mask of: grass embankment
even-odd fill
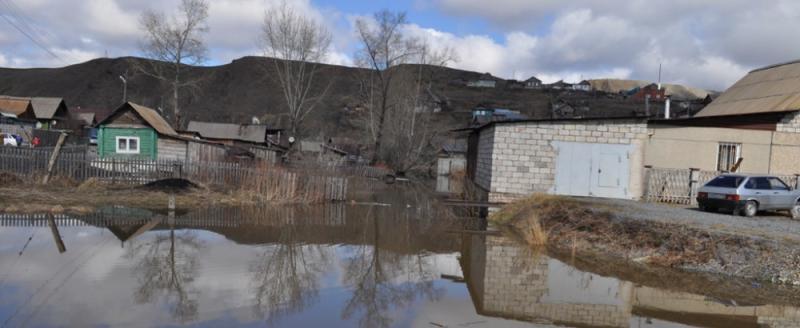
[[[547,195],[536,195],[508,205],[490,216],[490,221],[534,246],[543,246],[560,253],[609,256],[636,263],[723,274],[783,283],[800,284],[800,269],[797,264],[800,254],[800,245],[788,245],[758,238],[751,238],[676,224],[619,216],[613,207],[600,208],[573,198]]]
[[[91,212],[100,207],[111,206],[121,206],[151,209],[162,209],[167,208],[170,196],[175,196],[176,208],[187,209],[218,205],[225,206],[255,205],[267,203],[275,204],[308,203],[320,202],[322,198],[297,190],[290,192],[289,188],[280,182],[268,181],[254,181],[242,186],[225,189],[196,185],[178,190],[167,188],[149,188],[145,186],[106,183],[95,179],[90,179],[80,183],[70,179],[55,177],[46,185],[35,183],[38,179],[25,180],[14,175],[0,172],[0,213],[69,213],[82,214]]]

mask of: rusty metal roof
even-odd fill
[[[753,70],[729,88],[696,115],[700,117],[741,114],[784,112],[800,110],[800,61],[794,61]]]
[[[30,99],[28,98],[13,97],[7,96],[0,96],[0,112],[8,114],[12,114],[19,117],[23,115],[30,108]]]

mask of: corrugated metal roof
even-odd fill
[[[218,123],[206,122],[190,121],[188,126],[187,131],[195,132],[199,133],[202,137],[212,139],[220,139],[235,140],[258,143],[262,143],[266,142],[267,133],[270,129],[265,125],[243,125],[227,123]]]
[[[783,64],[770,66],[761,69],[753,70],[729,88],[696,115],[698,117],[727,115],[795,111],[800,109],[800,62],[795,61]]]
[[[30,101],[34,111],[37,119],[52,119],[59,107],[63,102],[63,98],[47,97],[32,97]]]
[[[125,103],[131,106],[144,120],[160,134],[176,137],[179,137],[179,135],[169,124],[156,110],[140,105],[131,102]]]

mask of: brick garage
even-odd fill
[[[494,202],[506,202],[535,192],[585,195],[581,192],[572,192],[557,188],[558,179],[568,185],[573,172],[595,172],[602,162],[587,156],[583,150],[599,149],[597,153],[603,156],[603,149],[618,148],[627,164],[622,179],[616,178],[620,184],[618,197],[636,199],[642,196],[643,149],[648,137],[647,121],[643,119],[629,118],[621,119],[531,120],[508,122],[494,122],[478,128],[472,132],[470,147],[471,159],[468,163],[468,170],[475,183],[487,193],[487,200]],[[574,151],[575,161],[565,157],[564,151]],[[586,179],[574,178],[576,184],[595,178],[588,175]],[[586,196],[599,196],[591,191]]]

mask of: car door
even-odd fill
[[[770,207],[774,209],[789,209],[794,203],[794,196],[789,187],[783,181],[776,177],[769,177],[767,178],[770,183],[771,188],[770,201]]]
[[[748,195],[747,199],[753,199],[759,203],[759,210],[767,209],[771,208],[771,201],[770,196],[772,191],[771,186],[769,180],[765,177],[751,177],[746,184],[745,187],[748,191],[749,195]]]

